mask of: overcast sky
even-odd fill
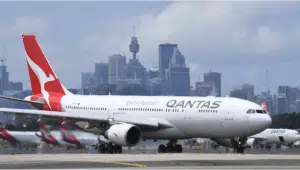
[[[128,46],[135,26],[140,45],[139,59],[147,68],[158,65],[158,44],[167,42],[179,44],[179,50],[185,55],[187,63],[191,70],[191,84],[199,80],[203,80],[203,73],[209,70],[222,72],[222,92],[224,96],[234,86],[244,83],[254,83],[256,93],[266,90],[266,70],[269,69],[269,81],[272,92],[276,91],[278,85],[287,85],[298,86],[300,82],[300,4],[295,2],[153,2],[0,2],[0,55],[6,45],[5,56],[10,76],[10,80],[24,82],[24,88],[30,89],[27,67],[25,63],[25,55],[21,39],[21,33],[31,33],[35,34],[53,68],[65,86],[69,88],[80,88],[80,72],[94,71],[94,62],[106,62],[109,55],[120,53],[130,57]]]

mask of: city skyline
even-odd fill
[[[242,2],[114,2],[1,2],[0,47],[0,55],[3,51],[1,45],[6,45],[6,64],[10,73],[11,80],[24,82],[24,89],[30,89],[24,50],[21,41],[20,33],[35,33],[43,49],[61,80],[69,88],[80,88],[80,72],[91,72],[94,68],[94,63],[108,62],[108,56],[119,53],[125,55],[129,58],[131,54],[128,48],[133,31],[133,26],[137,27],[135,33],[139,40],[140,48],[137,57],[148,70],[154,64],[158,67],[158,45],[166,42],[178,44],[181,52],[185,55],[187,65],[190,69],[191,85],[195,86],[195,81],[203,81],[203,74],[210,70],[222,73],[222,96],[228,94],[233,87],[245,83],[254,84],[256,93],[267,90],[265,71],[269,69],[269,82],[271,91],[276,94],[278,85],[299,86],[299,82],[297,70],[298,56],[300,52],[296,47],[300,41],[300,28],[297,22],[300,6],[292,2],[270,2],[266,3],[256,2],[248,3]],[[81,15],[75,12],[81,10]],[[53,13],[54,7],[57,12]],[[68,7],[63,6],[68,3]]]

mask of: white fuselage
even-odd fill
[[[12,142],[26,143],[29,144],[39,144],[41,143],[41,139],[37,136],[36,135],[37,132],[15,131],[10,131],[6,130],[7,134],[14,138],[12,140],[8,135],[7,137],[4,133],[3,135],[5,135],[4,139]]]
[[[290,129],[273,129],[269,128],[271,129],[267,129],[260,133],[249,137],[250,138],[262,138],[267,139],[263,141],[268,144],[272,144],[272,143],[288,145],[300,140],[300,135],[298,131]]]
[[[114,95],[110,96],[76,95],[65,95],[61,100],[61,104],[63,111],[72,112],[78,112],[83,115],[86,113],[92,114],[96,117],[99,116],[114,119],[122,117],[128,119],[142,118],[157,119],[162,119],[173,125],[173,127],[163,129],[147,131],[142,131],[142,137],[145,139],[187,139],[196,137],[207,138],[215,137],[220,138],[229,138],[239,136],[249,136],[260,132],[269,127],[272,121],[268,114],[248,114],[246,113],[248,109],[257,109],[262,110],[262,107],[252,102],[235,98],[223,97],[198,97],[158,96],[120,96]],[[90,131],[94,133],[100,132],[95,128]],[[83,128],[86,124],[79,123],[79,126]]]
[[[86,132],[78,131],[71,131],[72,133],[80,143],[80,145],[97,145],[95,144],[99,143],[98,138],[98,136],[94,134]]]

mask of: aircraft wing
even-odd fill
[[[39,116],[52,117],[63,118],[90,121],[90,120],[102,122],[107,122],[109,121],[109,117],[105,114],[94,113],[88,112],[63,112],[49,111],[41,110],[25,109],[5,108],[0,108],[0,112],[11,114],[35,115]],[[114,121],[118,122],[127,123],[133,124],[139,126],[145,126],[155,128],[163,127],[167,128],[169,127],[173,127],[173,125],[167,121],[163,119],[152,118],[145,118],[129,117],[126,115],[123,116],[119,115],[114,117]]]

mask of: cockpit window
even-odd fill
[[[263,110],[256,110],[256,113],[264,113]]]
[[[267,113],[267,111],[265,110],[263,110],[263,113]]]
[[[252,109],[252,113],[256,113],[254,109]]]
[[[249,111],[248,109],[246,113],[251,113],[252,110],[250,108]]]

